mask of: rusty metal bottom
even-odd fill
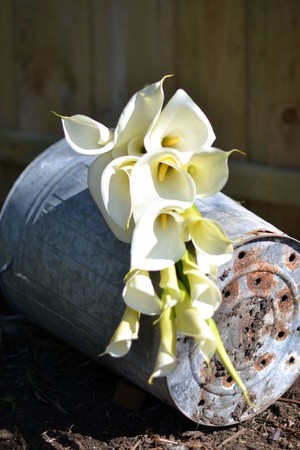
[[[248,419],[263,410],[281,396],[299,375],[300,363],[300,335],[299,290],[296,281],[300,281],[300,267],[299,244],[288,238],[276,237],[253,238],[236,248],[233,263],[225,267],[219,275],[219,280],[223,295],[223,304],[215,318],[229,355],[245,384],[255,405],[254,409],[249,408],[240,391],[231,377],[225,370],[216,356],[212,360],[211,372],[209,372],[193,340],[189,338],[179,338],[178,344],[180,359],[176,371],[168,377],[168,386],[177,407],[188,417],[203,425],[218,426],[230,425]]]

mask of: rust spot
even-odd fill
[[[210,369],[207,367],[202,367],[199,372],[200,372],[200,379],[203,380],[204,383],[210,383],[215,381],[217,370],[217,368],[213,360],[212,359]]]
[[[247,275],[247,288],[253,292],[255,292],[271,294],[272,290],[276,286],[277,282],[274,275],[275,275],[276,269],[277,268],[273,268],[274,272],[264,271],[258,270],[260,271],[253,272]]]
[[[226,375],[222,378],[222,385],[226,388],[230,388],[234,383],[234,379],[228,374]]]
[[[259,248],[257,246],[254,251],[254,249],[245,250],[241,247],[238,251],[237,255],[234,262],[234,273],[238,273],[244,269],[244,268],[248,268],[254,264],[258,263],[257,262],[259,252]]]
[[[205,383],[209,378],[209,372],[207,367],[202,367],[200,370],[200,379],[204,381]]]
[[[277,296],[278,302],[277,300],[277,305],[280,311],[283,312],[287,311],[293,306],[294,300],[294,299],[291,292],[285,288],[285,289],[282,290],[277,292]]]
[[[223,302],[226,304],[235,303],[239,293],[239,285],[238,280],[234,280],[229,284],[225,286],[222,292],[223,298]]]
[[[274,358],[275,355],[272,353],[266,353],[262,355],[255,364],[254,367],[256,371],[260,371],[266,368]]]
[[[288,253],[287,253],[284,258],[284,263],[291,271],[295,269],[298,265],[299,261],[299,256],[297,252],[296,251],[292,251]]]
[[[274,234],[276,233],[270,230],[253,230],[255,231],[251,231],[251,235],[252,234],[256,236],[258,236],[262,234]]]
[[[288,337],[290,333],[288,329],[283,325],[279,323],[278,322],[277,331],[276,329],[275,339],[279,341],[283,341],[284,340]]]

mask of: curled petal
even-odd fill
[[[182,258],[183,272],[187,277],[188,279],[190,290],[190,296],[192,300],[192,305],[197,308],[203,320],[210,318],[219,307],[222,300],[222,296],[220,291],[216,284],[207,276],[202,273],[199,269],[197,265],[188,259],[187,254]]]
[[[165,203],[167,201],[176,201],[176,204],[183,209],[189,208],[193,203],[195,199],[195,186],[192,178],[183,170],[179,152],[172,149],[164,149],[145,154],[137,163],[132,171],[130,184],[133,208],[133,213],[136,223],[151,204]]]
[[[184,235],[186,240],[192,240],[196,251],[198,265],[202,272],[206,273],[210,273],[209,267],[214,266],[218,267],[223,264],[227,263],[232,258],[233,248],[232,241],[227,237],[219,224],[215,221],[207,218],[203,218],[200,214],[190,214],[188,210],[183,216],[185,219],[185,231]]]
[[[128,154],[128,143],[135,137],[135,144],[139,143],[141,148],[137,149],[137,145],[135,145],[134,154],[142,154],[144,145],[143,139],[148,129],[157,119],[162,107],[164,98],[163,87],[162,89],[163,82],[165,78],[156,83],[147,86],[133,95],[124,109],[119,119],[115,132],[114,149],[113,151],[114,157],[122,156]]]
[[[192,336],[193,337],[201,334],[201,321],[203,320],[199,312],[192,304],[191,298],[181,282],[179,282],[180,289],[180,293],[178,301],[175,306],[176,322],[176,328],[178,332],[188,336]]]
[[[154,288],[151,280],[148,271],[136,270],[129,273],[126,279],[126,283],[125,287],[123,291],[123,297],[126,304],[133,309],[141,313],[149,315],[153,315],[160,314],[161,310],[161,300],[157,295]]]
[[[183,152],[189,152],[194,149],[199,150],[204,147],[209,148],[215,139],[215,135],[210,123],[205,115],[201,110],[188,95],[185,91],[179,89],[170,100],[162,111],[154,127],[149,129],[144,141],[146,150],[149,151],[162,147],[171,147]]]
[[[182,258],[186,250],[184,242],[181,238],[182,225],[183,221],[182,216],[174,209],[178,206],[175,203],[173,211],[172,205],[168,205],[168,208],[157,208],[156,204],[147,210],[136,224],[133,232],[131,250],[131,267],[152,271],[161,270],[172,265]]]
[[[234,150],[227,152],[215,148],[210,149],[194,153],[186,164],[185,168],[195,182],[196,189],[196,193],[199,198],[203,198],[214,195],[222,189],[228,180],[228,159],[230,155]]]
[[[206,319],[212,317],[214,313],[219,307],[222,300],[222,296],[220,290],[212,280],[198,270],[191,270],[186,273],[190,284],[190,293],[192,300],[193,306],[198,309],[203,319]]]
[[[176,321],[176,330],[184,335],[193,337],[195,340],[207,364],[208,364],[216,350],[216,341],[214,336],[199,310],[193,306],[191,298],[181,282],[180,284],[181,294],[178,302],[175,307]]]
[[[202,333],[195,337],[194,339],[207,365],[209,365],[210,362],[212,357],[216,351],[217,349],[217,342],[214,334],[211,330],[209,326],[207,325],[206,321],[202,321],[201,328]]]
[[[157,355],[157,357],[154,369],[149,379],[149,383],[151,384],[153,378],[166,376],[172,372],[176,367],[176,332],[174,316],[174,312],[173,308],[166,308],[162,313],[159,320],[161,338]]]
[[[107,152],[113,148],[113,141],[114,135],[113,131],[109,129],[100,123],[84,115],[74,115],[70,117],[62,117],[62,122],[65,135],[67,141],[72,148],[79,153],[87,155],[98,155]]]
[[[131,171],[138,158],[131,156],[122,157],[112,160],[110,155],[105,154],[96,158],[90,167],[88,175],[88,183],[90,191],[93,197],[108,225],[117,238],[124,242],[130,243],[133,229],[131,197],[130,194],[130,182],[129,180]]]
[[[128,307],[126,307],[124,314],[111,340],[103,354],[109,354],[114,357],[121,357],[125,355],[130,349],[132,341],[133,340],[138,338],[139,325],[140,313]]]
[[[142,136],[135,136],[129,141],[127,151],[128,149],[128,154],[131,155],[140,157],[144,155],[145,153],[144,145]]]

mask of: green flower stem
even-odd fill
[[[236,383],[240,388],[248,404],[253,408],[255,405],[251,401],[247,389],[239,376],[230,359],[222,341],[219,331],[215,322],[212,318],[206,320],[209,326],[215,337],[217,346],[216,352],[221,361],[223,365]]]

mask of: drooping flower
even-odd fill
[[[127,155],[128,153],[136,156],[140,156],[145,152],[144,145],[144,138],[147,131],[156,121],[161,111],[162,105],[163,105],[164,95],[162,86],[166,76],[158,82],[147,86],[133,95],[122,112],[115,130],[113,155],[116,157]]]
[[[149,129],[144,139],[145,147],[148,152],[163,147],[169,147],[174,148],[183,153],[188,153],[192,151],[198,151],[203,148],[209,148],[215,139],[215,135],[210,123],[205,115],[201,110],[188,95],[185,91],[179,89],[162,110],[156,122]]]
[[[181,209],[177,207],[176,202],[172,203],[166,203],[158,206],[153,205],[149,207],[135,225],[132,238],[131,249],[131,267],[146,270],[154,271],[161,270],[172,265],[182,258],[186,250],[185,244],[181,236],[183,221],[181,214]]]
[[[123,292],[123,298],[126,304],[133,309],[141,313],[148,315],[156,315],[160,314],[161,310],[161,305],[162,303],[155,290],[148,271],[138,270],[133,270],[128,273],[125,279],[126,283]]]
[[[183,273],[188,279],[190,290],[190,297],[191,297],[193,306],[198,309],[202,319],[205,320],[213,316],[214,312],[219,308],[222,300],[222,296],[220,290],[214,282],[206,275],[201,272],[196,264],[189,260],[186,253],[182,260]]]
[[[69,117],[61,116],[65,137],[72,149],[79,153],[87,155],[98,155],[110,151],[113,147],[114,132],[100,123],[84,115],[77,114]]]
[[[207,364],[208,364],[216,350],[216,340],[213,334],[198,308],[195,307],[189,294],[183,284],[179,281],[180,291],[180,297],[175,307],[176,321],[176,326],[177,332],[181,333],[184,335],[189,336],[194,338]]]
[[[176,332],[174,312],[174,308],[167,307],[169,308],[164,309],[159,319],[160,333],[160,342],[156,360],[155,366],[151,375],[149,379],[149,383],[152,383],[153,378],[166,376],[173,371],[176,367]]]
[[[125,355],[130,349],[133,340],[138,338],[139,325],[140,313],[134,310],[127,306],[124,313],[122,318],[115,332],[110,341],[103,354],[109,354],[114,357],[121,357]]]
[[[107,223],[117,238],[124,242],[130,243],[134,226],[132,218],[132,202],[130,192],[130,176],[132,169],[139,157],[130,156],[126,156],[118,158],[112,160],[111,155],[104,154],[95,159],[89,168],[88,177],[88,184],[91,194]]]
[[[180,296],[180,288],[179,290],[177,275],[175,265],[171,265],[160,271],[160,281],[159,285],[163,292],[164,299],[165,299],[163,307],[167,308],[175,306]]]
[[[232,242],[225,234],[218,222],[203,217],[195,205],[183,213],[184,225],[183,237],[185,241],[192,240],[196,253],[198,266],[203,273],[215,273],[215,269],[231,260],[233,252],[233,247]]]
[[[190,176],[182,167],[182,163],[180,159],[180,153],[173,149],[163,149],[143,155],[139,160],[134,167],[132,171],[130,184],[133,210],[135,222],[139,220],[150,205],[157,205],[164,204],[168,201],[175,203],[177,207],[183,210],[187,209],[194,203],[195,197],[195,185],[193,180]]]

